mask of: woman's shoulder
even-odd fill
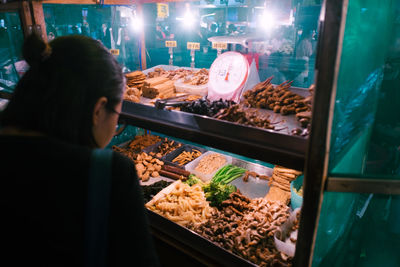
[[[0,169],[5,170],[9,177],[23,177],[28,174],[32,177],[40,177],[44,181],[53,181],[55,176],[58,178],[57,181],[78,181],[87,174],[90,164],[91,149],[86,147],[70,144],[51,138],[44,136],[0,136],[0,144],[3,153],[0,153]]]
[[[127,157],[118,152],[114,151],[112,152],[113,158],[113,163],[112,161],[113,167],[113,177],[116,177],[123,181],[127,182],[131,182],[133,178],[134,179],[137,179],[135,166],[133,161]]]
[[[118,152],[114,151],[112,151],[113,161],[114,164],[118,165],[118,166],[131,168],[134,167],[134,162],[130,159],[124,155]]]
[[[72,153],[85,154],[90,155],[90,148],[81,145],[73,144],[60,140],[56,138],[50,137],[43,135],[0,135],[0,143],[3,148],[13,149],[16,150],[21,147],[23,147],[25,151],[33,151],[39,154],[49,154],[54,153],[62,155]]]

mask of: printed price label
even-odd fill
[[[165,47],[177,47],[177,42],[175,41],[165,41]]]
[[[212,47],[213,49],[217,49],[226,50],[227,48],[227,43],[221,42],[212,42]]]
[[[157,4],[157,17],[160,18],[167,18],[169,15],[169,11],[168,4],[158,3]]]
[[[113,55],[118,56],[120,54],[119,49],[110,49],[110,53]]]
[[[200,50],[200,43],[196,42],[187,42],[187,49],[190,50]]]

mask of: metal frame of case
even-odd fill
[[[340,62],[341,49],[348,4],[348,0],[325,0],[322,6],[319,24],[320,37],[318,43],[316,66],[316,85],[310,138],[305,139],[240,125],[182,112],[173,112],[152,108],[139,104],[124,102],[121,117],[126,123],[174,136],[242,155],[291,168],[304,170],[304,196],[299,233],[294,261],[294,266],[311,266],[319,217],[324,191],[394,194],[400,194],[400,181],[376,179],[363,179],[328,177],[327,170],[327,160],[329,156],[329,143],[333,105]],[[253,265],[253,264],[219,247],[193,232],[174,223],[149,210],[149,217],[153,233],[159,239],[205,264],[234,265]],[[41,1],[20,1],[0,4],[0,12],[19,10],[25,36],[33,30],[41,32],[46,40],[46,35],[42,3],[75,4],[137,5],[140,12],[143,3],[174,2],[170,0],[161,1],[157,0],[90,0],[78,1],[56,0],[45,0]],[[145,66],[145,53],[143,48],[142,60]],[[145,36],[141,35],[143,45]]]

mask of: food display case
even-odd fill
[[[28,25],[32,25],[32,17],[28,9],[28,3],[17,3],[19,2],[0,6],[0,83],[0,98],[9,98],[13,90],[21,75],[26,71],[28,66],[22,58],[22,46],[25,35],[32,30]]]
[[[238,1],[159,1],[153,0],[131,1],[126,0],[78,1],[45,0],[37,2],[26,1],[33,19],[22,28],[39,30],[47,40],[69,34],[84,34],[100,40],[113,53],[125,72],[127,84],[120,120],[126,129],[112,141],[112,147],[135,161],[147,200],[148,215],[162,264],[173,264],[169,259],[172,254],[179,255],[176,265],[255,266],[286,265],[305,266],[375,266],[380,262],[387,266],[397,266],[400,260],[393,249],[400,245],[393,236],[399,236],[399,196],[399,118],[395,102],[399,103],[397,49],[399,5],[396,1],[327,0],[323,1]],[[177,205],[170,200],[181,197],[178,192],[192,190],[195,197],[203,190],[211,190],[209,185],[197,185],[212,179],[228,182],[220,187],[227,192],[233,188],[239,189],[242,194],[232,193],[216,214],[210,205],[217,197],[206,192],[208,202],[197,200],[202,217],[177,218],[159,208]],[[209,167],[220,160],[221,164],[202,177],[196,169],[207,156],[213,157],[203,165]],[[187,185],[193,174],[203,181]],[[230,169],[236,179],[220,175]],[[287,203],[277,202],[267,202],[283,196]],[[367,232],[376,232],[370,241],[365,236]],[[264,218],[274,218],[265,229]],[[222,98],[208,99],[211,91]],[[299,199],[299,190],[305,193]],[[277,211],[275,216],[269,209]]]

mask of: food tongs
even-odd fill
[[[154,106],[158,109],[163,109],[168,106],[169,107],[177,107],[191,102],[193,101],[182,101],[181,98],[188,96],[188,94],[184,94],[184,95],[177,96],[164,99],[159,99],[155,101]]]

